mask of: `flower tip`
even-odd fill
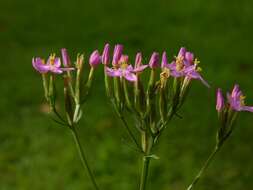
[[[101,63],[101,58],[99,53],[98,50],[94,50],[96,51],[93,51],[91,55],[90,54],[89,63],[91,67],[95,67],[99,64]]]
[[[109,64],[110,60],[110,47],[109,43],[106,43],[106,46],[105,44],[102,56],[102,64],[107,65]]]
[[[141,66],[142,64],[142,54],[143,53],[139,52],[136,54],[135,61],[135,68],[137,68]]]
[[[159,54],[157,52],[153,52],[153,53],[150,59],[149,64],[150,68],[154,69],[155,68],[159,67]]]
[[[223,97],[221,88],[218,88],[217,91],[216,108],[216,109],[218,112],[222,111],[222,110],[224,107],[224,98]]]
[[[181,47],[179,51],[178,56],[180,56],[184,57],[186,52],[186,48],[185,47]]]
[[[162,55],[162,60],[161,67],[164,68],[168,65],[167,56],[166,51],[164,51]]]
[[[112,63],[113,65],[117,65],[121,57],[123,50],[123,45],[119,44],[118,44],[116,45],[115,46],[113,55],[113,59]]]
[[[63,63],[64,66],[67,67],[71,66],[70,59],[66,48],[62,48],[61,51]]]

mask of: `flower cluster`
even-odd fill
[[[219,119],[221,124],[217,134],[217,140],[219,145],[222,145],[225,140],[229,137],[233,130],[235,121],[238,115],[238,112],[244,111],[253,112],[253,106],[246,106],[245,103],[245,97],[241,91],[239,87],[240,86],[236,84],[233,89],[231,93],[227,93],[227,97],[225,102],[222,92],[220,88],[217,90],[217,94],[216,109],[217,110]]]
[[[201,81],[205,86],[209,87],[209,85],[202,77],[200,73],[199,61],[195,58],[193,54],[182,47],[177,55],[169,64],[166,52],[162,52],[161,59],[158,52],[153,52],[148,62],[144,63],[142,53],[138,52],[135,57],[135,63],[131,64],[129,56],[123,52],[123,46],[119,44],[115,45],[111,60],[110,49],[110,44],[105,44],[101,60],[104,65],[106,91],[120,118],[124,119],[125,112],[131,113],[132,117],[137,121],[136,127],[141,134],[145,134],[151,144],[155,143],[163,130],[169,121],[174,115],[178,115],[177,112],[182,105],[186,97],[192,78]],[[138,145],[136,138],[129,132],[135,142],[145,154],[149,154],[150,150],[149,151],[146,144]],[[149,82],[147,83],[143,82],[145,79],[143,72],[149,72]]]
[[[89,61],[90,69],[89,74],[85,82],[83,76],[83,69],[84,55],[78,55],[76,60],[74,66],[72,66],[70,58],[66,49],[61,49],[62,59],[54,54],[50,55],[46,62],[41,57],[36,57],[32,59],[32,64],[35,70],[39,72],[42,76],[45,95],[45,97],[50,106],[50,111],[58,118],[53,120],[58,121],[56,122],[72,127],[73,124],[78,122],[80,118],[82,113],[80,108],[87,96],[92,82],[94,70],[101,62],[101,57],[97,49],[90,55]],[[59,75],[63,76],[64,82],[65,111],[66,115],[66,119],[63,118],[56,109],[56,104],[55,106],[56,98],[56,94],[55,75]]]

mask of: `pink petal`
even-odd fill
[[[117,69],[117,70],[106,67],[106,71],[107,75],[111,76],[112,77],[117,77],[122,76],[122,71],[119,69]]]
[[[53,73],[59,74],[63,73],[62,69],[61,68],[53,67],[50,71]]]
[[[42,60],[43,59],[37,58],[33,58],[32,63],[33,66],[38,72],[43,73],[47,73],[49,70],[50,69],[49,66],[44,64]]]
[[[125,78],[129,81],[133,82],[137,80],[137,76],[134,74],[130,72],[125,72],[124,74],[124,78]]]
[[[253,112],[253,107],[251,106],[244,106],[241,108],[244,112],[245,111]]]
[[[149,66],[147,65],[142,65],[138,67],[133,70],[133,72],[141,72],[147,68]]]
[[[56,57],[54,60],[54,66],[59,68],[61,66],[61,62],[59,57]]]

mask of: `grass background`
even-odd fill
[[[95,48],[101,49],[106,42],[125,44],[125,51],[133,57],[135,52],[142,51],[147,59],[153,50],[161,52],[165,49],[171,58],[181,46],[186,46],[199,57],[205,78],[210,82],[212,87],[209,91],[199,82],[195,82],[184,107],[181,111],[183,119],[174,119],[171,126],[166,131],[156,152],[160,159],[152,161],[148,189],[173,190],[185,189],[192,179],[213,147],[217,125],[215,107],[215,89],[219,86],[229,91],[235,82],[240,84],[248,98],[248,104],[253,104],[253,70],[252,59],[253,45],[252,41],[253,25],[253,1],[247,0],[215,0],[211,1],[195,0],[166,0],[148,1],[124,0],[120,1],[110,0],[102,1],[68,0],[22,0],[0,0],[0,59],[1,65],[0,96],[0,190],[53,190],[60,189],[67,190],[92,189],[87,176],[81,169],[80,161],[68,130],[58,127],[41,111],[43,106],[43,93],[40,76],[31,68],[31,57],[36,56],[47,56],[51,52],[59,53],[61,47],[68,48],[73,59],[78,52],[90,53]],[[105,97],[101,67],[96,76],[91,98],[85,108],[86,115],[80,125],[79,131],[99,183],[102,189],[119,190],[137,189],[140,166],[139,155],[128,147],[121,139],[128,139],[121,123],[116,118],[108,101]],[[196,189],[203,190],[223,189],[235,190],[240,189],[249,190],[253,189],[253,166],[252,162],[253,142],[252,115],[248,113],[241,114],[236,131],[212,164]]]

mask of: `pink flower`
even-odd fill
[[[140,65],[133,68],[133,66],[128,64],[128,56],[126,55],[122,55],[118,62],[119,62],[119,64],[117,68],[112,68],[106,67],[106,72],[108,76],[115,77],[123,77],[127,80],[131,82],[133,82],[137,80],[137,78],[136,73],[141,72],[148,66],[146,65]]]
[[[46,65],[44,61],[44,60],[38,57],[32,59],[32,64],[35,69],[36,70],[41,73],[45,73],[52,72],[50,73],[60,74],[66,71],[74,70],[74,68],[61,68],[61,62],[59,57],[55,57],[55,55],[51,55],[48,59]]]
[[[236,84],[233,89],[231,94],[227,93],[227,96],[228,102],[230,106],[230,108],[236,111],[246,111],[253,112],[253,106],[245,106],[245,101],[244,103],[245,98],[239,88],[239,85]]]

